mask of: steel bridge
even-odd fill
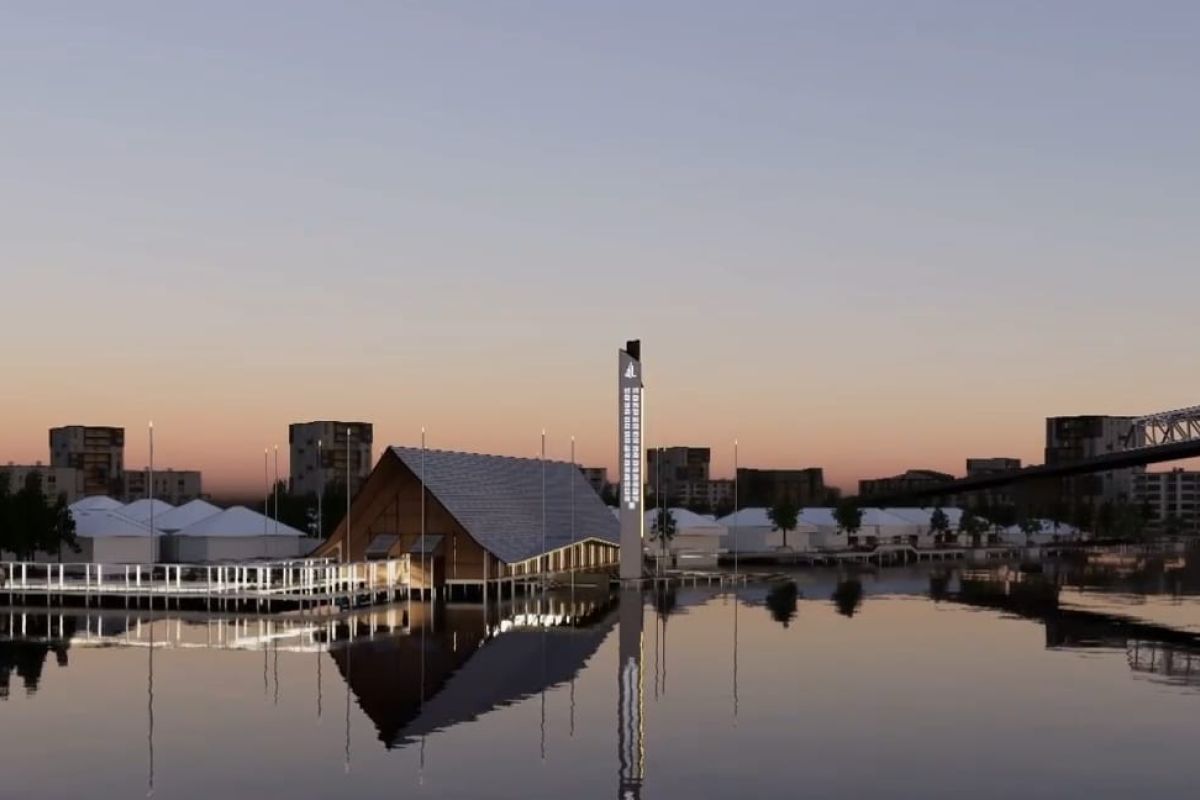
[[[1006,472],[960,479],[885,495],[870,496],[870,505],[895,505],[914,500],[940,498],[1027,482],[1109,471],[1178,460],[1200,456],[1200,405],[1187,408],[1150,414],[1132,419],[1130,432],[1121,439],[1119,448],[1109,453],[1079,460],[1031,466]]]

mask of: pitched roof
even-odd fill
[[[768,515],[768,509],[763,507],[750,507],[741,509],[717,521],[717,524],[727,528],[737,527],[746,528],[775,528]],[[804,515],[813,509],[803,509],[797,519],[797,531],[811,533],[816,531],[815,524]]]
[[[168,511],[159,516],[156,514],[155,525],[159,530],[171,532],[178,531],[215,514],[220,513],[220,508],[201,499],[196,499]]]
[[[572,543],[572,486],[574,498],[574,541],[596,538],[618,544],[619,524],[578,468],[570,463],[445,451],[424,450],[424,481],[430,492],[480,545],[507,563],[523,561],[543,553],[543,474],[545,490],[545,551],[561,548]],[[420,479],[422,475],[422,449],[392,446],[391,451]]]
[[[147,499],[140,499],[126,505],[119,509],[121,514],[132,519],[145,522],[150,519],[152,507],[156,527],[158,522],[157,517],[175,508],[170,504],[158,499],[151,500]]]
[[[696,513],[684,508],[670,508],[669,511],[675,522],[677,531],[697,529],[701,528],[712,529],[722,529],[723,527],[714,517]],[[657,520],[658,510],[653,509],[645,513],[645,527],[648,532]]]
[[[152,532],[148,524],[125,516],[118,511],[106,509],[82,509],[71,507],[71,514],[75,522],[77,536],[90,538],[127,537],[149,537]],[[157,531],[153,531],[154,535],[162,535]]]
[[[82,498],[69,506],[72,511],[77,510],[113,510],[120,509],[123,505],[121,502],[107,496],[99,495]]]
[[[235,506],[200,520],[179,531],[177,535],[182,536],[211,537],[248,537],[269,535],[290,536],[305,536],[303,532],[280,523],[277,529],[275,521],[259,513],[242,506]]]

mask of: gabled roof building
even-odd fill
[[[471,586],[547,573],[611,568],[617,564],[619,525],[577,466],[562,462],[403,447],[387,449],[353,501],[349,514],[315,555],[348,559],[412,557],[412,581],[417,587]]]

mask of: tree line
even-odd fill
[[[19,560],[28,560],[37,552],[61,554],[65,551],[79,552],[76,536],[76,527],[64,494],[48,499],[43,489],[41,474],[31,471],[22,485],[14,490],[8,474],[0,474],[0,551],[11,553]]]

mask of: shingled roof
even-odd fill
[[[429,491],[480,545],[508,564],[523,561],[542,554],[542,508],[543,464],[540,460],[433,450],[424,450],[424,479]],[[566,462],[546,461],[544,465],[545,487],[546,552],[572,544],[572,484],[574,496],[574,542],[592,538],[619,544],[619,525],[579,469]],[[392,447],[391,451],[421,480],[422,476],[422,451],[418,448]]]

